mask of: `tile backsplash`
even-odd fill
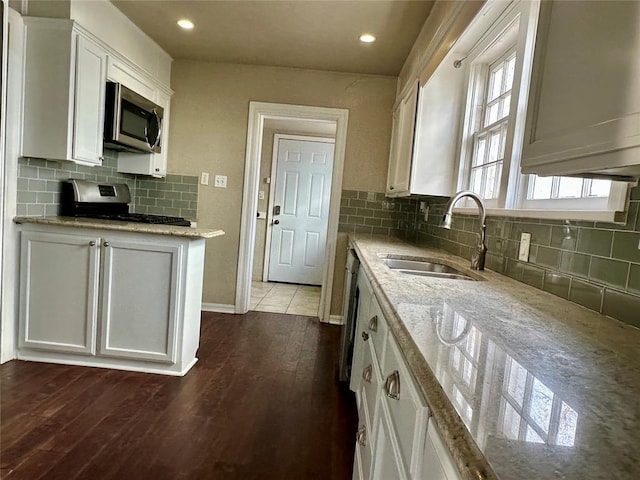
[[[161,179],[145,176],[125,174],[117,172],[117,152],[106,150],[102,166],[93,167],[77,165],[70,162],[61,162],[41,159],[19,158],[17,186],[17,215],[22,216],[59,215],[61,182],[73,178],[100,182],[127,183],[132,195],[132,203],[130,208],[132,212],[185,217],[194,221],[197,216],[198,176],[168,175]]]
[[[487,221],[487,268],[633,325],[640,326],[640,187],[635,187],[631,192],[627,218],[624,224],[488,216]],[[375,233],[399,237],[416,244],[440,248],[464,258],[470,258],[472,248],[477,242],[479,228],[477,216],[454,214],[452,230],[439,227],[448,198],[440,197],[389,199],[378,193],[373,195],[374,202],[363,200],[372,194],[368,192],[343,191],[339,230],[344,232]],[[522,232],[532,233],[529,262],[518,261],[520,236]],[[382,215],[388,220],[382,230],[367,224]],[[420,201],[424,201],[430,206],[427,218],[419,210]]]

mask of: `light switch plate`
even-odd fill
[[[214,187],[225,188],[227,187],[227,176],[221,175],[215,175],[214,182]]]
[[[207,172],[201,172],[201,174],[200,183],[203,185],[208,185],[209,183],[209,173]]]
[[[527,262],[529,261],[529,257],[531,238],[531,233],[522,233],[521,236],[519,252],[518,257],[519,260]]]

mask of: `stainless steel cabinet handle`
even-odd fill
[[[103,243],[104,248],[105,247],[109,247],[110,245],[110,243],[106,241]]]
[[[89,247],[90,246],[92,247],[96,245],[96,242],[94,241],[90,241],[89,243]]]
[[[369,330],[373,332],[375,332],[377,331],[378,319],[377,315],[375,315],[370,319],[369,326]]]
[[[400,381],[399,372],[396,370],[387,376],[384,386],[384,390],[386,395],[390,398],[395,400],[399,400],[400,394]]]
[[[370,383],[371,383],[372,371],[372,366],[371,364],[369,365],[363,369],[363,372],[362,377],[365,382]]]
[[[362,446],[366,446],[366,428],[363,424],[359,429],[357,433],[357,440],[358,444]]]
[[[362,337],[363,341],[367,341],[369,338],[369,334],[367,332],[363,331],[362,333]]]

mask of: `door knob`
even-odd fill
[[[280,223],[279,220],[274,220],[273,223],[274,225],[278,225]]]
[[[109,247],[110,245],[110,243],[105,241],[103,244],[104,247]]]

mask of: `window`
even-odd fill
[[[526,109],[539,7],[539,1],[514,1],[507,6],[502,2],[488,2],[485,13],[481,13],[455,46],[455,53],[467,70],[468,80],[460,156],[458,190],[469,189],[481,195],[488,209],[501,209],[502,214],[512,211],[519,216],[539,216],[565,218],[567,211],[612,212],[623,208],[626,191],[626,184],[607,180],[567,177],[542,177],[520,174],[520,161],[524,133]],[[595,219],[588,213],[574,215],[574,218]]]
[[[486,199],[495,199],[498,195],[503,164],[511,99],[511,95],[515,69],[516,53],[512,48],[505,55],[489,66],[488,71],[488,77],[485,82],[486,87],[482,95],[481,114],[475,116],[480,119],[473,135],[473,155],[470,172],[470,189],[478,193]]]

